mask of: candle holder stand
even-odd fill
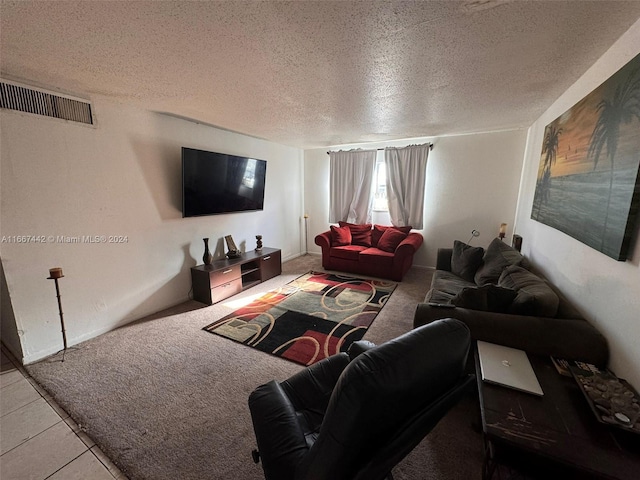
[[[63,353],[62,362],[64,362],[67,345],[66,331],[64,321],[64,316],[62,307],[60,290],[59,285],[59,279],[65,277],[62,273],[62,269],[58,268],[53,268],[55,269],[50,269],[50,276],[46,279],[52,279],[55,283],[56,293],[59,311],[60,320],[61,324],[61,329],[63,341]]]

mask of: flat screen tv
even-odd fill
[[[199,150],[182,147],[182,175],[183,217],[188,217],[250,211],[263,210],[266,174],[266,161],[257,159]]]

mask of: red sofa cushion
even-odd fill
[[[359,261],[364,264],[374,264],[378,267],[382,269],[391,269],[392,265],[393,265],[394,255],[393,253],[387,252],[374,247],[363,250],[359,256]]]
[[[347,226],[341,227],[337,227],[332,225],[331,227],[332,236],[332,240],[331,247],[351,245],[352,240],[351,230]]]
[[[384,233],[387,229],[395,229],[400,231],[408,235],[412,228],[411,226],[396,227],[392,226],[384,226],[375,224],[373,228],[371,235],[372,239],[371,246],[378,247],[378,243],[380,239]]]
[[[377,248],[384,251],[393,253],[401,242],[407,237],[407,233],[405,233],[397,229],[393,228],[388,228],[382,235],[378,242]]]
[[[372,246],[371,245],[371,234],[372,224],[354,224],[340,221],[339,223],[340,227],[347,227],[350,229],[352,238],[351,240],[351,244],[356,245],[360,245],[368,247]]]
[[[345,246],[332,247],[330,251],[330,256],[333,257],[342,259],[358,261],[359,260],[359,256],[362,251],[367,249],[367,247],[360,246],[356,245],[349,245]]]

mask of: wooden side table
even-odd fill
[[[499,464],[511,465],[520,472],[531,473],[549,478],[568,478],[577,479],[606,478],[628,480],[638,480],[640,473],[640,435],[624,432],[607,427],[596,420],[578,386],[573,378],[560,375],[553,365],[549,357],[528,355],[544,393],[542,397],[483,382],[478,355],[476,350],[476,368],[485,452],[483,479],[491,479]]]

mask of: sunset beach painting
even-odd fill
[[[617,260],[626,260],[634,233],[640,205],[640,54],[592,92],[545,128],[531,218],[561,231],[599,251]]]

